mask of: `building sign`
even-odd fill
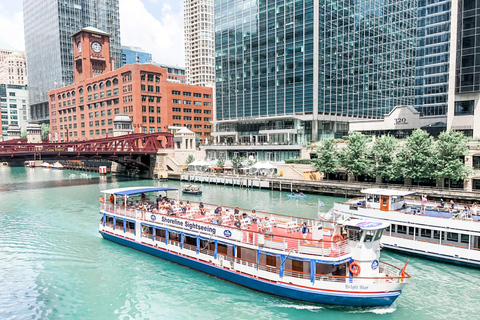
[[[407,119],[405,118],[394,118],[394,123],[395,125],[399,125],[408,124]]]

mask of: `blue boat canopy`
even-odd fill
[[[119,188],[100,191],[102,193],[120,195],[125,196],[144,193],[149,192],[171,191],[177,191],[178,189],[171,188],[151,187],[129,187],[125,188]]]

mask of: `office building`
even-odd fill
[[[41,0],[23,0],[25,42],[31,111],[30,116],[32,120],[41,121],[48,121],[48,91],[53,89],[74,83],[73,57],[73,46],[71,40],[71,35],[78,30],[85,27],[92,26],[108,32],[111,36],[111,46],[115,69],[121,67],[120,37],[119,8],[119,0],[52,0],[47,3]]]
[[[186,74],[187,84],[214,87],[215,83],[215,38],[214,25],[214,0],[184,0],[184,33]]]
[[[0,84],[0,99],[1,121],[0,135],[5,139],[9,125],[17,125],[22,132],[27,129],[28,101],[28,89],[26,85]]]
[[[185,84],[186,82],[185,68],[170,65],[166,64],[156,63],[154,64],[157,65],[163,68],[167,69],[167,81],[176,83],[180,83]]]
[[[25,53],[16,49],[5,43],[0,41],[0,84],[26,85],[27,81],[26,64]]]
[[[123,66],[127,64],[142,63],[151,63],[152,61],[152,55],[144,50],[138,47],[128,46],[122,46],[121,49],[122,63],[121,65]]]
[[[108,34],[100,30],[89,27],[72,34],[75,78],[74,84],[49,91],[51,133],[53,141],[84,140],[103,138],[113,135],[113,121],[116,115],[122,114],[131,117],[134,133],[168,132],[168,126],[185,127],[195,132],[198,143],[210,137],[212,114],[212,88],[182,84],[167,81],[167,69],[150,64],[142,64],[138,63],[126,65],[116,70],[112,70],[113,61],[110,57],[110,43]]]

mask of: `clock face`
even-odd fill
[[[92,50],[97,53],[99,53],[100,52],[102,48],[101,44],[97,42],[93,42],[91,45]]]
[[[78,42],[77,47],[79,53],[81,53],[82,50],[81,46],[81,42]]]

